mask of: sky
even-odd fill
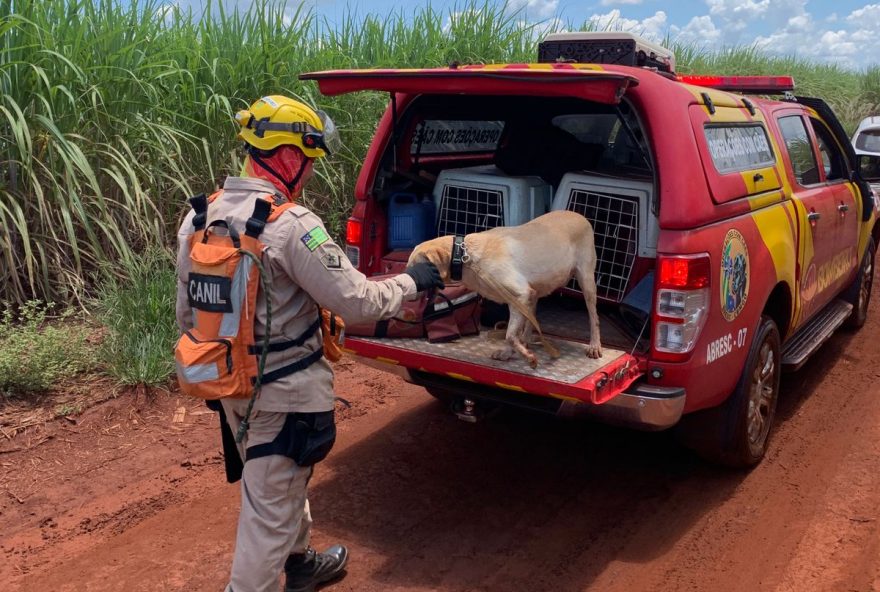
[[[508,0],[509,7],[520,11],[520,18],[531,23],[573,23],[577,25],[589,20],[604,28],[608,26],[629,30],[658,41],[667,37],[713,49],[734,45],[756,45],[770,53],[799,56],[813,60],[833,62],[852,69],[861,69],[880,60],[880,5],[856,0],[693,0],[685,1],[635,0]],[[362,13],[369,12],[383,14],[396,10],[406,10],[427,2],[407,0],[305,0],[305,4],[315,8],[316,12],[332,21],[352,6]],[[453,12],[456,8],[456,0],[430,0],[435,9]],[[176,4],[197,6],[206,0],[176,0]],[[248,5],[248,0],[225,0],[231,4]]]

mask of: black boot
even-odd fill
[[[326,583],[339,577],[343,574],[348,558],[348,551],[343,545],[334,545],[322,553],[318,553],[313,549],[309,547],[305,553],[290,555],[286,561],[284,566],[286,577],[285,592],[313,592],[319,584]]]

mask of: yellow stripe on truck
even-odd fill
[[[472,382],[476,382],[472,378],[462,374],[451,372],[447,372],[446,374],[450,377],[455,379]]]

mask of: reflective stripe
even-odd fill
[[[184,381],[190,384],[194,384],[219,379],[219,372],[216,364],[196,364],[188,366],[182,366],[178,361],[177,368],[178,376],[182,377]]]
[[[230,297],[233,308],[233,312],[223,314],[221,323],[218,334],[221,337],[237,337],[239,329],[242,311],[242,306],[247,306],[245,300],[247,297],[247,285],[252,263],[251,259],[247,257],[242,257],[236,269],[232,282]],[[256,311],[247,311],[250,318]]]

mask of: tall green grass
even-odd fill
[[[223,2],[211,2],[205,14],[194,14],[151,0],[0,0],[0,301],[23,301],[32,298],[69,302],[85,298],[100,279],[126,276],[144,251],[170,246],[188,195],[209,190],[239,166],[231,114],[267,92],[289,94],[324,107],[340,125],[347,149],[317,167],[318,178],[304,199],[338,230],[345,218],[357,172],[387,97],[375,94],[322,98],[313,85],[298,82],[300,72],[333,68],[434,66],[457,62],[531,61],[544,27],[523,26],[522,15],[493,0],[470,0],[444,13],[428,6],[384,16],[348,12],[332,27],[298,4],[256,0],[247,12],[224,12]],[[681,71],[732,73],[794,73],[803,90],[831,98],[850,126],[875,107],[880,91],[880,76],[876,70],[863,74],[794,59],[770,58],[752,49],[740,48],[714,53],[679,46]]]
[[[96,308],[102,322],[108,331],[99,352],[104,371],[122,384],[139,384],[154,385],[163,383],[174,370],[173,347],[178,336],[175,309],[177,278],[173,265],[173,259],[166,251],[149,251],[128,270],[130,276],[121,280],[111,277],[100,285]]]

